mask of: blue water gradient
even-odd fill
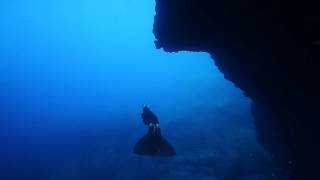
[[[110,180],[137,180],[152,179],[157,180],[190,179],[235,180],[274,179],[278,176],[269,154],[257,142],[250,110],[250,100],[237,88],[223,77],[208,54],[186,52],[168,53],[155,49],[152,31],[155,2],[150,0],[44,0],[1,0],[0,5],[0,138],[0,180]],[[142,104],[147,104],[159,116],[163,134],[176,148],[177,156],[170,158],[142,157],[133,154],[132,149],[135,143],[147,130],[140,118]]]

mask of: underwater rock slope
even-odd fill
[[[285,0],[281,1],[273,0],[264,1],[244,0],[156,0],[156,13],[154,25],[155,43],[157,48],[162,48],[168,52],[173,52],[185,50],[190,51],[201,51],[210,53],[219,69],[223,72],[226,78],[244,91],[245,95],[249,97],[254,101],[252,109],[254,114],[257,134],[260,142],[273,156],[274,160],[281,164],[284,169],[292,179],[316,179],[320,177],[316,170],[319,162],[320,142],[320,119],[316,104],[319,98],[319,92],[317,86],[319,79],[318,67],[315,61],[320,60],[320,15],[317,2],[309,0],[297,2]]]

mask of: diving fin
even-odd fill
[[[154,156],[167,157],[176,155],[176,153],[173,147],[165,138],[160,135],[155,135],[148,133],[140,139],[136,144],[134,148],[134,153],[139,155]]]

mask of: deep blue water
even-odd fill
[[[151,0],[91,0],[56,0],[52,1],[32,0],[1,0],[0,5],[0,78],[0,180],[124,180],[180,180],[260,180],[277,179],[276,169],[272,163],[270,155],[258,144],[250,110],[250,101],[241,91],[223,77],[208,54],[187,52],[167,53],[154,48],[152,30],[155,2]],[[170,141],[177,151],[177,156],[169,158],[146,157],[133,154],[132,149],[137,140],[146,133],[147,129],[140,118],[142,104],[147,104],[159,117],[163,135]]]

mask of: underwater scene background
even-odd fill
[[[258,144],[250,108],[250,99],[246,98],[241,91],[223,77],[208,54],[187,52],[173,53],[166,53],[154,47],[152,30],[155,2],[150,0],[92,0],[45,1],[35,0],[1,0],[0,5],[0,175],[0,180],[145,180],[172,180],[176,179],[193,180],[255,180],[286,179],[279,174],[279,170],[271,161],[271,155]],[[133,145],[146,133],[147,128],[142,122],[140,115],[143,104],[147,104],[159,118],[163,136],[174,146],[177,155],[169,158],[138,156],[133,153]]]

